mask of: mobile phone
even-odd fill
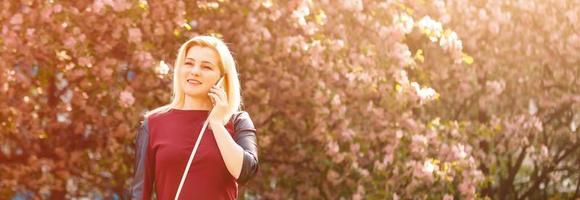
[[[223,80],[224,77],[222,75],[218,81],[214,86],[216,86],[220,85]]]
[[[224,77],[222,75],[216,84],[213,85],[216,86],[220,85],[223,80]],[[212,98],[212,104],[215,105],[215,101],[214,103]]]

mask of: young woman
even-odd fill
[[[160,200],[173,200],[175,196],[190,155],[204,123],[207,118],[209,124],[202,138],[182,188],[178,199],[237,199],[238,184],[243,184],[258,172],[258,156],[256,138],[256,130],[247,112],[240,111],[241,98],[239,81],[234,60],[227,46],[219,39],[209,36],[197,36],[184,43],[180,48],[176,59],[173,80],[173,94],[171,102],[147,113],[140,127],[136,141],[136,160],[134,181],[132,187],[132,199],[151,199],[153,191]],[[220,85],[215,85],[222,76],[223,80]]]

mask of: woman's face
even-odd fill
[[[179,74],[182,88],[185,94],[194,97],[208,97],[208,93],[211,87],[219,80],[221,73],[220,69],[218,65],[219,61],[217,52],[208,47],[197,46],[189,47],[184,64],[180,69]]]

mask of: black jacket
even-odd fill
[[[257,145],[256,130],[251,119],[247,112],[242,111],[233,115],[234,125],[234,130],[236,137],[234,141],[243,148],[244,152],[243,164],[239,178],[237,180],[238,184],[242,185],[246,183],[248,180],[256,175],[258,170],[258,156]],[[136,139],[135,160],[135,170],[133,184],[131,185],[130,192],[131,199],[136,200],[141,200],[143,195],[143,185],[145,173],[145,157],[147,153],[147,147],[149,140],[149,130],[147,120],[142,120]]]

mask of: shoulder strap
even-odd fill
[[[200,132],[194,147],[189,157],[188,164],[187,162],[186,168],[182,175],[181,180],[174,199],[177,200],[179,196],[189,170],[193,159],[198,148],[202,137],[208,125],[208,120],[206,119]]]

